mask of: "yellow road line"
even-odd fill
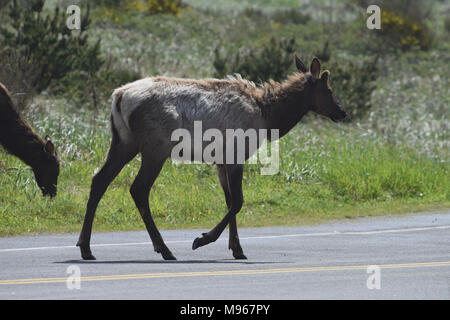
[[[234,270],[208,271],[191,272],[169,273],[158,273],[136,274],[113,275],[93,276],[80,277],[80,281],[103,281],[120,280],[141,279],[164,278],[189,277],[214,276],[247,275],[272,274],[285,273],[334,271],[366,270],[369,265],[357,265],[355,266],[339,266],[317,267],[302,267],[290,268],[268,269],[256,269]],[[67,276],[63,278],[44,278],[24,279],[0,280],[0,285],[11,285],[59,283],[67,281]],[[393,264],[388,264],[376,265],[382,269],[403,268],[414,268],[435,267],[450,266],[450,261],[444,261],[442,262],[425,262],[415,263]]]

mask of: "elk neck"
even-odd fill
[[[311,104],[310,99],[310,83],[307,78],[306,74],[294,73],[281,83],[271,80],[261,85],[262,92],[258,102],[262,111],[262,114],[266,122],[267,129],[278,129],[280,138],[288,133],[302,118],[310,109]]]

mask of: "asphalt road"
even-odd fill
[[[82,261],[76,244],[78,234],[0,238],[0,299],[219,299],[223,300],[234,299],[406,299],[450,299],[450,212],[354,219],[336,223],[304,227],[279,227],[240,229],[241,243],[248,260],[234,260],[228,248],[228,231],[224,233],[218,241],[195,251],[191,250],[192,241],[205,230],[162,230],[162,235],[178,260],[166,262],[155,252],[145,231],[133,232],[93,233],[92,250],[98,261]],[[78,290],[76,281],[67,281],[69,276],[76,276],[78,270],[81,276]]]

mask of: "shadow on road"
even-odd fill
[[[60,261],[53,262],[59,264],[237,264],[250,265],[267,264],[271,264],[290,263],[292,262],[268,261],[248,261],[232,259],[214,260],[177,260],[173,261],[157,260],[108,260],[104,261],[94,260],[84,260],[80,259],[76,260],[72,260]]]

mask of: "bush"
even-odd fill
[[[251,48],[245,52],[238,52],[229,60],[228,55],[224,58],[217,47],[215,53],[215,58],[213,64],[216,71],[215,77],[221,78],[229,74],[238,73],[248,80],[255,81],[264,81],[270,78],[276,81],[279,81],[285,78],[289,70],[293,64],[293,56],[295,52],[295,39],[285,40],[286,39],[278,40],[271,38],[270,42],[260,48]]]
[[[130,1],[118,0],[98,0],[96,1],[95,1],[97,6],[114,7],[120,7]]]
[[[323,64],[325,69],[331,70],[331,83],[334,91],[349,115],[348,120],[359,118],[365,115],[370,108],[371,95],[375,88],[375,81],[378,75],[378,58],[366,58],[359,61],[338,61],[331,53],[328,40],[326,41],[321,51],[317,55]],[[276,81],[283,81],[293,66],[293,58],[295,51],[295,39],[278,41],[272,38],[270,43],[259,49],[252,48],[247,53],[243,54],[238,52],[231,59],[227,57],[223,57],[218,48],[216,48],[215,57],[213,64],[216,71],[215,76],[221,78],[228,74],[239,73],[245,78],[252,81],[264,81],[270,78]]]
[[[181,10],[181,1],[179,0],[146,0],[145,3],[146,11],[151,14],[167,13],[172,14],[179,15]]]
[[[150,14],[168,13],[178,15],[180,12],[183,6],[180,0],[105,0],[97,2],[96,6],[99,7],[114,8],[127,11],[133,11],[146,12]]]
[[[94,21],[98,20],[103,21],[107,20],[112,21],[117,25],[122,25],[128,21],[130,17],[142,14],[154,15],[155,14],[171,14],[179,16],[183,7],[186,6],[178,0],[123,0],[121,1],[106,1],[96,2],[93,17]]]
[[[397,0],[393,1],[377,0],[352,0],[360,6],[365,10],[369,5],[378,5],[382,9],[382,13],[385,10],[393,12],[400,13],[409,18],[419,22],[423,24],[426,19],[429,18],[432,11],[432,1],[414,0]]]
[[[241,12],[240,17],[246,18],[254,22],[258,22],[267,23],[267,21],[271,21],[280,24],[305,24],[310,21],[310,16],[306,15],[302,13],[298,10],[291,9],[291,10],[284,9],[276,10],[270,13],[267,13],[260,9],[257,9],[253,7],[247,7]]]
[[[52,84],[63,78],[68,74],[77,70],[81,70],[87,72],[91,78],[99,69],[103,62],[100,56],[100,41],[93,45],[89,44],[86,31],[90,23],[88,8],[81,21],[81,29],[77,31],[69,30],[66,25],[66,14],[56,7],[53,15],[44,15],[43,8],[46,0],[35,0],[28,2],[29,6],[23,7],[14,0],[7,9],[5,16],[7,20],[0,28],[1,55],[6,57],[14,63],[15,76],[21,81],[28,84],[26,87],[32,88],[36,93],[40,93]],[[0,65],[1,69],[8,66]]]
[[[29,79],[33,79],[37,73],[37,70],[32,66],[23,69],[23,58],[13,51],[8,53],[0,49],[0,82],[3,82],[12,94],[16,104],[20,110],[23,110],[33,96],[35,91],[30,82]]]
[[[390,44],[399,47],[404,51],[411,49],[413,47],[417,46],[424,50],[428,49],[431,45],[432,39],[431,35],[426,27],[421,23],[400,13],[389,11],[382,11],[381,18],[381,24],[382,28],[380,33],[379,33],[383,40],[387,40],[388,44]]]
[[[118,66],[114,59],[110,58],[105,63],[94,76],[90,77],[86,72],[78,70],[67,75],[62,79],[52,88],[51,93],[65,98],[72,102],[79,109],[91,106],[91,109],[97,110],[106,106],[108,100],[113,90],[118,87],[127,83],[140,79],[141,77],[140,73]],[[87,78],[92,80],[86,82]]]
[[[339,62],[332,58],[330,62],[325,64],[325,68],[330,70],[330,82],[334,92],[339,99],[344,108],[348,114],[347,121],[363,117],[371,107],[371,93],[376,89],[375,81],[378,76],[378,57],[361,59],[361,61]]]
[[[429,49],[432,43],[433,38],[431,33],[426,26],[425,21],[429,16],[431,11],[431,1],[413,0],[400,0],[388,2],[378,0],[353,0],[357,3],[365,10],[369,4],[375,4],[380,6],[381,10],[381,29],[370,33],[376,35],[372,50],[380,53],[392,51],[392,49],[399,49],[405,51],[418,47],[423,50]]]
[[[293,9],[289,10],[278,10],[276,11],[271,15],[273,20],[276,22],[284,24],[305,24],[309,22],[311,18],[307,15],[302,13],[298,10],[294,10]]]

